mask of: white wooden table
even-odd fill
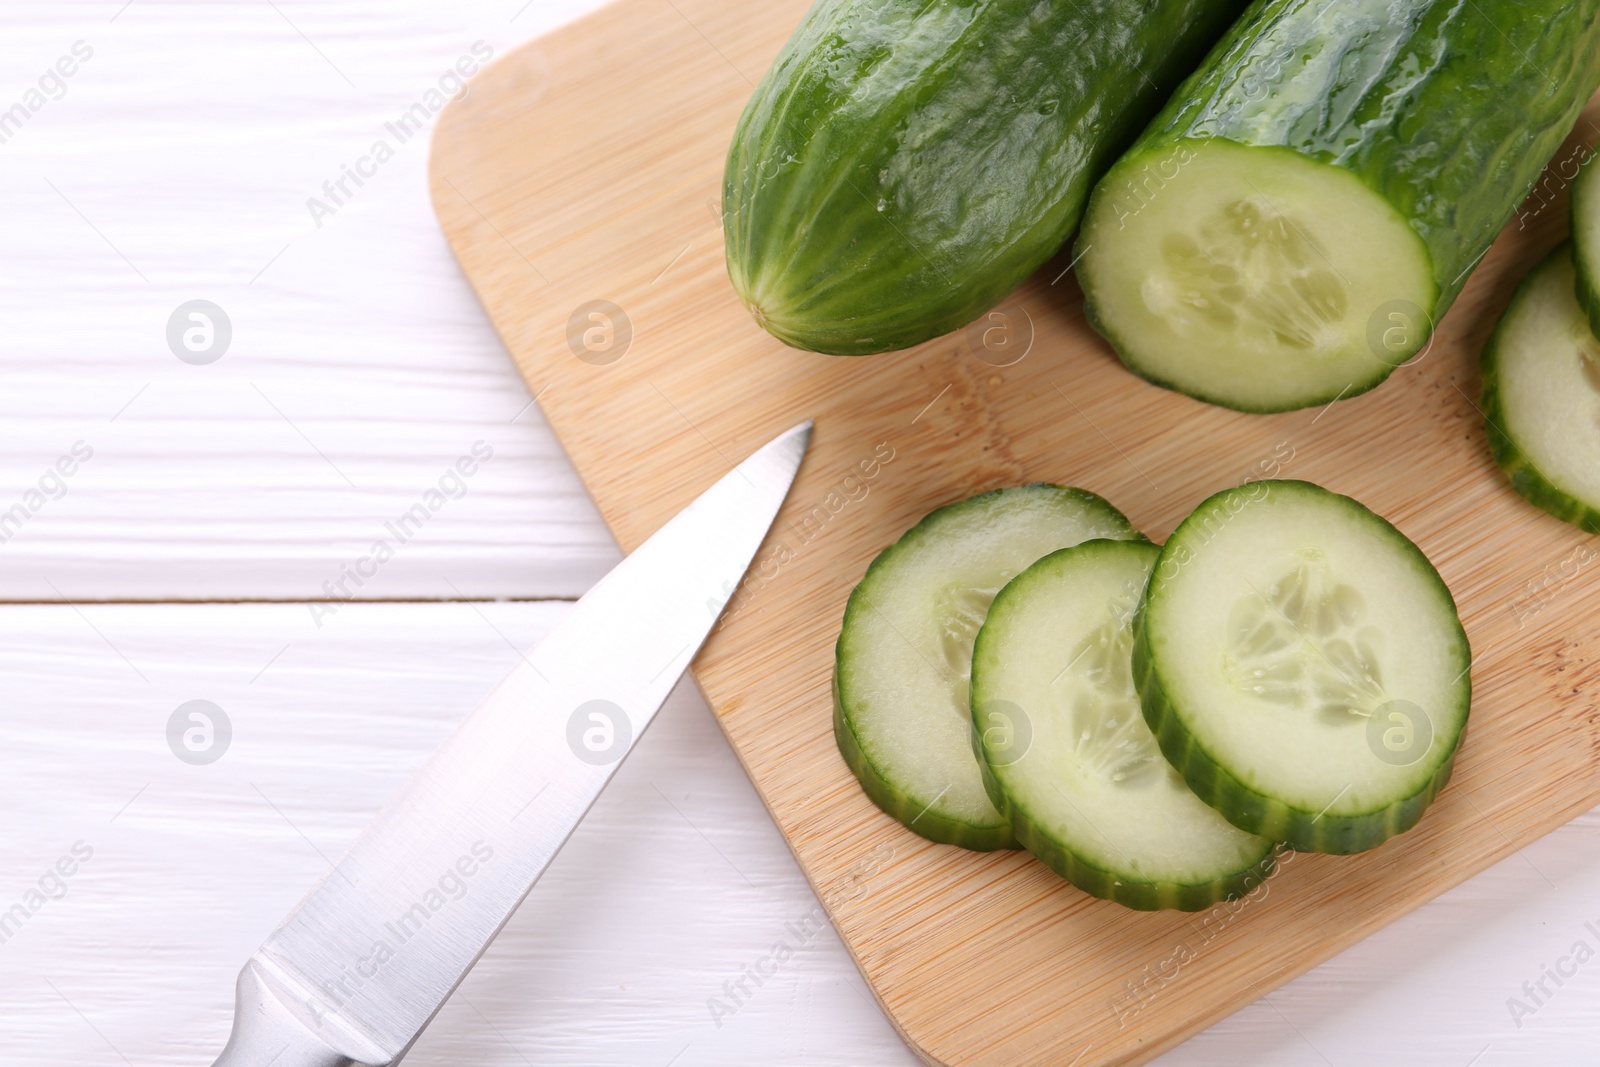
[[[207,1065],[225,1037],[239,964],[456,719],[618,554],[456,269],[424,195],[425,143],[385,129],[479,41],[497,55],[592,6],[593,0],[178,3],[106,1],[6,7],[0,39],[0,322],[0,911],[23,905],[0,930],[0,1064]],[[411,1055],[414,1064],[913,1064],[830,930],[814,938],[732,1016],[715,1019],[707,1003],[817,905],[696,692],[683,686],[529,901]],[[1162,1065],[1594,1063],[1600,962],[1561,962],[1580,940],[1600,953],[1600,820],[1592,813],[1167,1055]],[[494,458],[358,589],[345,571],[476,442]],[[168,748],[167,723],[180,704],[200,698],[225,710],[233,735],[220,760],[191,766]],[[181,361],[167,343],[168,318],[193,299],[223,308],[233,336],[214,363]],[[307,207],[383,137],[395,151],[327,215]],[[342,579],[359,600],[317,619],[309,604]]]

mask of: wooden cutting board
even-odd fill
[[[1476,355],[1519,276],[1560,238],[1566,219],[1558,172],[1487,256],[1426,354],[1371,394],[1322,410],[1254,417],[1204,405],[1134,379],[1084,323],[1081,294],[1064,263],[1051,264],[980,327],[896,355],[842,360],[787,349],[760,330],[739,305],[725,277],[719,208],[723,156],[743,102],[806,7],[806,0],[622,0],[487,67],[439,119],[430,162],[433,204],[460,263],[619,541],[629,550],[742,457],[803,417],[816,418],[816,436],[799,480],[730,615],[698,659],[695,673],[732,744],[882,1006],[909,1044],[930,1063],[1091,1065],[1144,1062],[1599,802],[1597,711],[1586,696],[1600,672],[1600,620],[1582,608],[1599,589],[1595,540],[1522,503],[1489,459],[1478,409]],[[1350,494],[1391,519],[1430,555],[1459,601],[1475,655],[1472,722],[1453,782],[1417,830],[1357,858],[1289,855],[1258,898],[1198,915],[1136,913],[1082,895],[1024,853],[978,854],[922,841],[879,812],[863,795],[833,746],[829,687],[832,647],[847,594],[874,555],[932,507],[992,487],[1044,480],[1094,489],[1159,541],[1207,494],[1248,478],[1282,474]]]

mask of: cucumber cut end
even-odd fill
[[[1431,316],[1438,293],[1425,244],[1393,207],[1349,172],[1279,147],[1250,146],[1216,139],[1183,141],[1129,154],[1108,173],[1094,193],[1079,240],[1080,274],[1091,320],[1130,369],[1153,382],[1209,402],[1245,411],[1283,411],[1325,403],[1370,389],[1423,347],[1432,331]]]

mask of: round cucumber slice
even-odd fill
[[[1007,822],[987,796],[972,747],[968,693],[973,641],[994,595],[1013,577],[1046,553],[1093,538],[1136,539],[1141,537],[1122,514],[1100,497],[1084,490],[1039,484],[988,492],[935,510],[877,557],[849,598],[836,650],[834,728],[840,752],[877,806],[926,838],[982,851],[1017,847]]]
[[[1131,673],[1132,621],[1159,547],[1144,542],[1094,540],[1047,555],[1008,583],[995,598],[974,645],[971,700],[975,739],[989,796],[1008,818],[1017,839],[1053,870],[1089,894],[1143,910],[1171,908],[1194,911],[1249,892],[1272,870],[1272,841],[1238,830],[1198,798],[1163,757],[1142,715]]]
[[[1094,192],[1079,239],[1079,275],[1092,322],[1131,370],[1158,385],[1237,410],[1270,413],[1321,404],[1367,391],[1422,347],[1432,328],[1427,316],[1438,297],[1426,246],[1396,208],[1352,173],[1281,147],[1189,139],[1128,154],[1108,173]]]
[[[1600,345],[1577,298],[1571,245],[1562,244],[1522,282],[1485,348],[1482,363],[1487,430],[1492,452],[1518,493],[1547,512],[1590,532],[1600,532]]]
[[[1591,332],[1600,335],[1600,169],[1595,162],[1597,156],[1591,153],[1579,172],[1571,190],[1571,226],[1577,297],[1587,316]]]
[[[1367,850],[1414,825],[1450,775],[1468,717],[1470,650],[1449,591],[1422,552],[1393,526],[1355,501],[1303,481],[1261,481],[1224,491],[1207,500],[1175,530],[1156,563],[1135,628],[1133,670],[1146,719],[1164,754],[1195,792],[1236,826],[1306,851],[1344,854]]]

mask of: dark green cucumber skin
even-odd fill
[[[1572,254],[1572,244],[1564,242],[1525,277],[1485,346],[1481,358],[1482,404],[1489,447],[1496,462],[1507,475],[1514,490],[1526,500],[1555,517],[1591,533],[1600,533],[1600,513],[1548,481],[1527,458],[1505,431],[1506,419],[1499,391],[1499,350],[1512,313],[1535,280],[1552,261]],[[1585,292],[1580,269],[1578,286],[1580,298]],[[1580,258],[1573,256],[1575,266]]]
[[[1191,790],[1237,828],[1281,842],[1295,851],[1345,855],[1367,851],[1414,826],[1451,777],[1454,762],[1466,732],[1466,717],[1434,774],[1414,794],[1369,812],[1337,815],[1296,807],[1257,791],[1233,776],[1183,724],[1152,661],[1148,632],[1148,610],[1151,594],[1169,547],[1182,544],[1180,537],[1189,521],[1204,521],[1212,504],[1246,487],[1221,491],[1206,500],[1174,532],[1157,564],[1133,623],[1132,672],[1144,717],[1166,759],[1183,777]],[[1453,595],[1418,547],[1380,516],[1375,516],[1428,567],[1447,603],[1454,607]],[[1312,483],[1285,480],[1255,483],[1275,487],[1328,492]],[[1457,616],[1456,627],[1470,667],[1470,648]],[[1470,707],[1471,673],[1464,669],[1465,700]],[[1365,512],[1369,509],[1349,498],[1341,498]]]
[[[944,4],[921,0],[818,0],[752,95],[735,131],[726,164],[723,201],[728,270],[735,289],[761,325],[788,345],[830,354],[861,355],[902,349],[962,327],[993,306],[1054,254],[1079,221],[1091,185],[1245,5],[1243,0],[981,0]]]
[[[1589,250],[1595,255],[1583,254],[1584,235],[1595,234],[1595,227],[1600,221],[1590,217],[1592,212],[1600,209],[1600,187],[1584,196],[1585,186],[1600,185],[1600,170],[1595,169],[1598,156],[1591,154],[1583,166],[1575,182],[1571,199],[1571,230],[1574,236],[1572,254],[1576,276],[1576,295],[1588,318],[1591,330],[1600,338],[1600,278],[1595,277],[1590,268],[1591,260],[1600,260],[1600,249]]]
[[[1229,877],[1192,884],[1170,882],[1134,883],[1094,864],[1042,832],[1037,822],[1009,799],[989,765],[982,742],[977,708],[979,701],[973,697],[974,730],[971,737],[985,789],[997,809],[1008,818],[1017,841],[1054,872],[1088,894],[1140,911],[1175,910],[1194,912],[1247,895],[1274,871],[1277,849],[1270,846],[1259,862]],[[1099,544],[1141,544],[1158,551],[1157,547],[1144,542],[1113,542],[1089,541],[1044,557],[1039,563],[1065,552],[1072,552]]]
[[[839,751],[869,797],[880,809],[928,840],[955,845],[975,851],[990,851],[1022,848],[1004,822],[997,826],[977,826],[944,817],[932,811],[931,806],[910,800],[885,778],[858,742],[850,723],[850,716],[839,679],[847,672],[846,639],[854,613],[870,610],[863,593],[876,569],[892,556],[893,550],[919,537],[952,508],[981,507],[986,501],[1011,490],[996,489],[937,508],[929,513],[874,559],[848,599],[839,637],[835,647],[835,664],[832,682],[834,734]],[[1069,495],[1104,511],[1109,526],[1121,526],[1131,536],[1142,537],[1120,511],[1093,492],[1046,483],[1031,483],[1022,489]],[[985,781],[985,791],[990,793],[990,785]]]

